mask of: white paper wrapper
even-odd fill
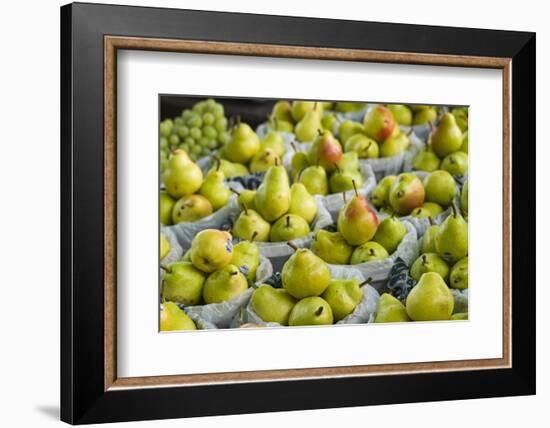
[[[235,325],[235,320],[240,318],[241,311],[248,303],[254,289],[250,287],[241,294],[226,302],[184,307],[184,310],[197,325],[201,329],[218,329],[229,328]],[[261,283],[273,274],[273,268],[271,262],[266,257],[260,256],[260,264],[257,270],[256,277],[256,285]]]
[[[337,324],[356,324],[373,322],[377,304],[379,297],[379,293],[371,285],[367,284],[362,287],[363,294],[363,298],[351,314],[345,318],[337,322]],[[261,319],[253,309],[249,300],[242,317],[239,321],[242,323],[251,323],[266,327],[283,327],[281,324],[273,322],[266,322]],[[343,268],[339,266],[329,266],[331,273],[331,278],[346,279],[355,278],[362,282],[366,279],[359,270],[351,268]]]
[[[415,261],[419,254],[419,243],[417,237],[416,229],[408,222],[402,221],[408,231],[395,251],[388,258],[381,260],[377,260],[354,265],[337,265],[329,264],[330,269],[356,269],[366,278],[372,278],[372,286],[378,290],[383,288],[389,276],[392,267],[396,259],[400,258],[409,266]]]
[[[230,224],[231,219],[235,217],[240,211],[237,201],[237,196],[232,194],[228,203],[223,207],[208,216],[194,222],[184,222],[170,226],[166,226],[166,229],[170,230],[176,237],[181,247],[185,250],[191,247],[191,243],[196,234],[201,231],[207,229],[220,229]]]
[[[450,288],[451,293],[453,294],[454,300],[454,305],[453,314],[465,312],[468,312],[468,288],[462,290],[460,289],[454,289]]]

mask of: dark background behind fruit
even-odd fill
[[[260,124],[266,121],[272,109],[274,104],[277,100],[273,99],[266,99],[217,97],[205,95],[199,96],[184,96],[162,95],[160,99],[160,120],[177,117],[181,114],[182,110],[192,108],[194,104],[207,98],[212,98],[217,102],[223,104],[226,116],[228,120],[233,119],[240,115],[242,121],[249,124],[254,128]]]

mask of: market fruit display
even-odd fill
[[[467,320],[468,266],[468,108],[460,107],[305,100],[251,100],[240,110],[239,101],[191,100],[177,117],[164,117],[159,125],[160,158],[159,220],[161,224],[159,248],[160,269],[159,312],[161,331],[196,330],[206,328],[240,328],[329,326],[338,323],[390,323]]]

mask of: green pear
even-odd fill
[[[169,195],[176,199],[193,194],[202,186],[203,176],[201,168],[191,161],[185,151],[178,149],[173,152],[170,156],[165,170],[162,176],[162,180]]]
[[[354,265],[387,258],[389,255],[386,249],[381,245],[373,241],[369,241],[355,248],[353,252],[350,260],[350,264]]]
[[[173,207],[176,201],[165,191],[161,191],[160,194],[159,200],[160,214],[159,212],[160,223],[166,225],[172,225],[172,213]]]
[[[439,229],[439,225],[431,225],[426,231],[422,238],[421,249],[421,254],[432,253],[436,253],[435,242],[435,237],[437,236]]]
[[[350,245],[360,245],[372,239],[377,231],[378,225],[378,219],[375,213],[368,204],[367,199],[357,193],[344,205],[338,216],[337,225],[338,230]]]
[[[349,171],[359,171],[360,169],[359,161],[359,157],[357,152],[352,151],[343,153],[341,160],[335,165],[342,171],[348,172]]]
[[[249,171],[247,167],[239,163],[233,163],[228,160],[224,159],[219,159],[219,169],[223,173],[225,178],[229,178],[248,175]],[[216,165],[210,170],[218,168]]]
[[[387,139],[393,132],[396,125],[392,112],[386,107],[380,105],[370,109],[366,115],[363,122],[366,135],[378,142],[381,142]]]
[[[290,205],[290,190],[288,176],[285,168],[281,165],[277,165],[269,168],[265,175],[264,180],[257,190],[254,204],[256,209],[267,222],[272,222],[279,218],[286,213],[287,213]]]
[[[429,144],[427,148],[421,151],[413,158],[412,166],[416,170],[431,172],[439,169],[440,165],[440,160],[435,153],[431,150],[431,146]]]
[[[315,198],[308,192],[306,187],[301,183],[294,183],[290,188],[290,204],[288,213],[302,217],[308,224],[311,224],[315,218],[318,210]]]
[[[459,176],[464,175],[468,168],[468,154],[461,151],[456,152],[448,155],[442,160],[441,165],[441,169],[446,171],[455,176]]]
[[[255,209],[254,202],[256,194],[256,190],[244,189],[240,191],[236,191],[235,189],[229,189],[237,195],[237,202],[242,210],[245,206],[249,209]]]
[[[460,206],[461,210],[465,215],[467,218],[468,212],[468,181],[466,181],[463,186],[461,191],[460,200]]]
[[[366,107],[366,103],[358,102],[336,102],[334,107],[336,111],[342,112],[345,113],[354,112],[362,110]]]
[[[454,264],[450,271],[449,280],[449,286],[453,288],[460,289],[464,289],[468,288],[468,257],[466,256],[458,261]]]
[[[411,277],[417,281],[418,281],[423,274],[427,272],[437,272],[446,282],[449,272],[449,268],[447,264],[438,254],[434,253],[426,253],[418,257],[412,265],[410,271]]]
[[[435,246],[438,254],[444,259],[450,263],[454,263],[468,254],[468,224],[461,215],[457,211],[453,205],[453,214],[446,218],[439,228],[438,233],[435,238]]]
[[[333,324],[334,319],[331,307],[325,300],[320,297],[306,297],[298,302],[293,308],[289,317],[289,326],[329,325]]]
[[[249,284],[253,284],[256,280],[256,273],[260,263],[260,252],[256,244],[252,242],[256,235],[253,235],[251,241],[242,241],[233,246],[233,255],[231,263],[239,268],[239,269],[245,276]]]
[[[278,132],[286,132],[290,133],[294,131],[294,123],[289,121],[279,119],[275,118],[272,118],[269,123],[271,129]]]
[[[161,231],[160,236],[160,260],[162,260],[170,251],[171,247],[170,243],[164,234]]]
[[[226,205],[230,199],[231,191],[226,187],[224,182],[225,178],[224,173],[219,169],[209,171],[199,191],[199,194],[207,198],[215,211]]]
[[[368,137],[362,134],[355,134],[348,138],[345,143],[345,152],[356,152],[359,158],[366,159],[373,159],[379,157],[379,147],[377,143],[374,139]]]
[[[270,131],[261,141],[261,150],[270,149],[280,158],[284,155],[285,151],[284,140],[278,132]]]
[[[413,287],[406,299],[406,308],[408,316],[414,321],[426,321],[449,320],[453,312],[454,304],[454,298],[452,294],[441,276],[435,272],[428,272],[423,274],[415,287]]]
[[[328,172],[335,170],[335,165],[341,161],[343,153],[342,148],[338,140],[334,137],[330,131],[319,131],[315,139],[309,148],[308,155],[308,161],[310,165],[318,165],[323,167]]]
[[[161,290],[162,288],[162,298],[168,301],[172,301],[187,306],[197,305],[201,302],[203,288],[206,278],[204,273],[195,267],[192,263],[184,261],[179,261],[162,268],[166,270],[162,280]]]
[[[329,186],[326,172],[324,168],[320,166],[309,166],[302,171],[297,177],[298,181],[303,184],[311,195],[315,195],[318,194],[323,196],[328,194]]]
[[[435,107],[427,106],[422,106],[423,108],[415,112],[413,120],[413,125],[423,125],[435,121],[437,117],[437,110]]]
[[[322,294],[328,286],[330,279],[330,272],[328,267],[324,261],[308,249],[300,248],[287,260],[283,267],[281,272],[283,288],[291,295],[298,299],[311,296],[318,296]]]
[[[181,261],[186,261],[191,262],[190,253],[190,249],[188,249],[184,254],[180,260]]]
[[[364,126],[360,123],[349,120],[345,120],[339,125],[338,132],[339,137],[341,141],[344,145],[351,136],[358,134],[364,134]]]
[[[172,213],[172,220],[173,224],[177,224],[181,222],[192,222],[208,216],[213,213],[213,207],[209,200],[204,196],[197,194],[192,194],[194,195],[185,196],[178,200],[174,205]]]
[[[363,293],[358,279],[353,278],[351,279],[332,279],[321,297],[330,305],[333,315],[335,321],[339,321],[343,319],[354,311],[356,307],[361,301],[363,297]]]
[[[309,142],[313,141],[318,134],[318,130],[321,129],[321,116],[317,110],[312,110],[307,112],[301,120],[295,125],[294,133],[299,142]]]
[[[331,264],[348,265],[353,251],[353,246],[349,245],[342,235],[338,232],[331,232],[321,229],[316,232],[311,247],[311,251],[326,262]]]
[[[314,112],[318,114],[322,113],[322,104],[314,101],[305,101],[297,100],[292,103],[291,110],[292,119],[297,123],[303,120],[307,114],[307,113]]]
[[[388,217],[381,221],[373,238],[373,241],[378,243],[384,247],[388,254],[392,254],[397,248],[406,234],[407,230],[404,224],[397,218],[392,216],[393,217]]]
[[[249,169],[251,173],[258,173],[267,171],[270,168],[281,163],[279,156],[275,153],[273,149],[269,148],[265,148],[260,150],[252,159],[249,165]]]
[[[232,230],[233,235],[237,238],[250,241],[254,235],[254,241],[261,242],[265,242],[269,241],[271,227],[270,223],[265,220],[254,210],[247,208],[245,204],[242,210],[234,224]]]
[[[455,120],[458,126],[461,130],[463,132],[467,131],[468,127],[468,108],[466,107],[456,107],[451,110],[452,115],[455,117]]]
[[[389,193],[392,185],[396,178],[395,174],[386,176],[380,181],[372,192],[370,199],[372,203],[375,207],[379,208],[390,202],[389,201]]]
[[[231,133],[231,138],[225,146],[225,153],[229,161],[246,164],[260,151],[260,141],[257,135],[248,124],[242,123],[238,123],[233,129]]]
[[[468,313],[466,312],[462,312],[460,313],[456,313],[452,315],[450,319],[453,320],[468,320]]]
[[[232,258],[233,254],[232,238],[229,232],[212,229],[206,229],[199,232],[193,239],[190,250],[190,257],[193,265],[202,271],[208,273],[218,270],[229,264]]]
[[[196,330],[197,329],[195,324],[184,311],[179,308],[175,303],[171,302],[163,302],[163,308],[160,313],[160,331]]]
[[[240,271],[238,267],[232,264],[228,264],[222,268],[211,273],[206,280],[203,289],[203,298],[206,304],[221,303],[229,300],[243,293],[248,287],[248,283],[246,277]]]
[[[270,242],[276,242],[289,241],[307,236],[310,232],[310,227],[307,221],[295,214],[287,214],[283,216],[272,225],[270,237]]]
[[[339,193],[348,191],[353,189],[354,183],[357,187],[361,187],[363,182],[363,178],[360,173],[358,169],[354,170],[342,170],[335,164],[337,170],[330,175],[329,181],[329,185],[331,193]]]
[[[303,170],[309,166],[308,157],[305,152],[297,152],[292,156],[291,163],[291,169],[290,167],[291,174],[292,181],[296,181],[297,177],[301,172]]]
[[[425,197],[425,191],[421,180],[415,175],[411,173],[402,173],[394,180],[390,188],[389,195],[389,202],[394,211],[402,215],[409,215],[413,209],[423,205]]]
[[[322,118],[321,121],[321,125],[324,130],[330,131],[332,132],[334,128],[338,121],[337,117],[332,113],[325,113]]]
[[[457,191],[456,183],[451,174],[443,170],[436,170],[425,177],[424,181],[425,197],[426,201],[435,203],[444,207],[448,207],[452,203]]]
[[[462,144],[460,150],[461,151],[467,154],[468,152],[468,131],[467,131],[463,133]]]
[[[392,113],[394,118],[399,125],[411,126],[413,117],[411,109],[405,105],[395,104],[390,104],[386,106]]]
[[[410,141],[407,134],[399,132],[397,135],[391,135],[385,140],[380,144],[380,157],[390,157],[395,156],[405,151],[409,147]],[[398,127],[394,129],[398,129]]]
[[[266,322],[273,322],[278,323],[284,326],[288,325],[289,317],[292,310],[296,304],[297,300],[289,294],[283,289],[277,289],[265,284],[261,284],[254,292],[251,298],[251,307],[262,320]]]
[[[420,207],[416,208],[411,212],[411,216],[418,218],[432,218],[438,215],[443,212],[443,207],[436,203],[430,202],[426,202]]]
[[[448,155],[459,150],[462,144],[462,132],[456,123],[454,116],[450,113],[444,113],[436,129],[432,132],[431,139],[431,144],[434,151],[441,159]]]
[[[293,119],[291,111],[291,105],[289,101],[284,100],[280,100],[275,103],[273,107],[271,116],[274,118],[292,123]]]
[[[376,315],[374,322],[377,323],[402,322],[408,322],[410,319],[403,304],[396,298],[390,294],[384,292],[380,297],[377,303]]]

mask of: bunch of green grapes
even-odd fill
[[[193,160],[213,154],[231,138],[227,129],[228,121],[224,114],[224,106],[211,98],[197,103],[190,109],[183,110],[180,116],[173,119],[166,119],[160,123],[160,150],[161,170],[163,170],[170,151],[179,148],[185,150]]]

